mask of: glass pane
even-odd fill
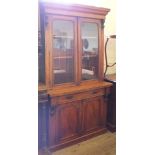
[[[40,85],[45,84],[45,52],[43,46],[43,44],[41,36],[41,32],[39,30],[38,35],[38,75],[39,73],[38,77],[39,75],[38,81]]]
[[[84,80],[97,79],[98,77],[98,29],[97,24],[93,23],[88,23],[84,22],[83,24],[82,22],[82,42],[83,46],[82,59],[82,80]]]
[[[72,21],[58,20],[54,20],[53,25],[53,68],[54,80],[54,84],[58,84],[72,82],[74,81],[74,34],[73,27],[74,25]]]

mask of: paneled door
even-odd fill
[[[53,143],[52,141],[49,143],[54,144],[54,143],[57,144],[64,142],[68,140],[70,140],[78,136],[80,129],[80,124],[81,119],[80,112],[80,101],[74,101],[69,103],[60,105],[56,107],[55,112],[53,116],[50,116],[50,127],[49,132],[51,136],[50,140],[51,139],[54,139]]]
[[[79,18],[78,22],[79,34],[79,45],[80,52],[79,50],[80,56],[80,80],[82,81],[95,80],[99,80],[103,74],[104,73],[99,70],[103,70],[101,68],[101,64],[103,56],[102,53],[103,53],[101,43],[101,23],[99,20],[83,18]],[[98,52],[101,51],[102,51],[102,52]]]
[[[82,121],[83,125],[82,125],[83,127],[83,131],[85,132],[89,132],[93,131],[97,129],[103,128],[105,124],[106,118],[106,105],[104,101],[102,96],[98,96],[100,97],[96,97],[88,99],[83,101],[83,106],[82,104],[83,110],[83,123]]]

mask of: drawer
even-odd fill
[[[64,95],[65,96],[55,97],[53,98],[53,102],[60,104],[70,102],[77,100],[81,100],[94,97],[99,96],[101,96],[105,94],[105,90],[103,89],[98,89],[94,90],[88,91],[72,94]]]

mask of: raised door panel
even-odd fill
[[[83,131],[86,132],[90,132],[95,130],[100,129],[100,128],[105,126],[106,114],[106,109],[104,101],[102,96],[98,97],[95,97],[84,101],[83,104]]]
[[[66,141],[67,141],[74,138],[75,137],[77,137],[79,131],[80,125],[80,101],[73,101],[75,102],[68,103],[64,105],[59,106],[56,113],[56,123],[57,121],[56,128],[56,132],[57,130],[56,137],[56,142],[59,143]]]

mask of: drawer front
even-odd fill
[[[94,90],[83,92],[78,93],[74,94],[70,94],[58,97],[54,97],[53,99],[53,103],[60,104],[71,102],[77,100],[81,100],[93,97],[100,96],[104,95],[105,94],[105,90],[103,89],[98,89]]]

